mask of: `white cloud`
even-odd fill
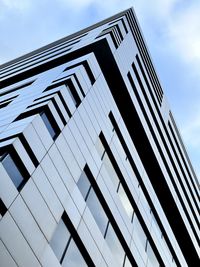
[[[195,147],[199,149],[200,149],[200,108],[194,108],[195,114],[195,116],[193,113],[193,117],[190,118],[185,125],[186,126],[182,129],[182,133],[184,137],[184,139],[188,144],[194,148]]]
[[[72,7],[76,7],[76,9],[80,9],[84,7],[84,8],[94,2],[94,0],[75,0],[71,1],[65,0],[58,0],[58,2],[60,2],[67,6]]]
[[[0,5],[1,11],[2,13],[2,9],[15,9],[21,11],[28,9],[30,7],[31,1],[29,0],[0,0]]]
[[[177,13],[173,14],[170,20],[169,19],[168,30],[169,37],[172,42],[173,48],[175,49],[179,56],[181,56],[184,61],[191,63],[200,64],[200,15],[199,17],[200,11],[200,4],[199,2],[195,5],[193,5],[182,11]]]
[[[141,0],[136,0],[133,2],[135,8],[142,18],[146,20],[146,19],[150,18],[156,20],[166,20],[169,15],[170,15],[174,8],[181,0],[161,0],[163,1],[157,0],[147,0],[149,1]]]
[[[193,64],[192,68],[194,69],[194,67],[199,69],[200,65],[200,6],[200,2],[194,0],[187,2],[184,0],[148,0],[148,2],[144,0],[135,0],[135,5],[136,13],[141,21],[142,28],[146,30],[147,36],[152,35],[151,37],[155,43],[158,48],[164,51],[168,51],[181,60],[187,64]]]
[[[101,0],[75,0],[71,1],[65,0],[56,0],[60,3],[61,3],[70,10],[70,8],[72,12],[79,13],[83,12],[85,9],[90,8],[90,7],[95,9],[97,13],[94,15],[99,15],[100,20],[107,17],[115,14],[129,8],[133,6],[137,0],[105,0],[107,1]],[[98,19],[96,16],[96,21],[97,23]],[[173,1],[175,0],[171,0],[169,1]]]
[[[197,109],[196,112],[196,116],[192,117],[191,120],[187,121],[182,129],[182,135],[187,148],[194,167],[194,169],[199,180],[200,183],[200,160],[199,162],[200,154],[199,155],[200,147],[200,109]]]

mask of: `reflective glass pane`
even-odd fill
[[[65,224],[62,219],[61,219],[58,224],[56,229],[50,242],[50,244],[53,250],[59,261],[60,261],[63,255],[64,251],[66,248],[68,241],[70,237],[70,234]]]
[[[43,121],[45,124],[52,138],[54,139],[55,135],[56,135],[55,131],[52,126],[52,125],[49,120],[46,114],[44,113],[46,112],[43,112],[40,114],[42,119],[43,119]]]
[[[141,243],[145,250],[147,238],[145,233],[137,217],[138,216],[134,216],[134,221],[133,219],[134,227],[134,234],[137,234],[137,236],[139,239]]]
[[[148,261],[150,261],[152,265],[152,266],[159,267],[159,263],[155,255],[149,242],[147,242],[147,249]]]
[[[77,183],[77,185],[81,193],[82,194],[84,199],[85,199],[88,193],[89,189],[91,185],[89,181],[87,176],[84,171],[83,171]]]
[[[119,183],[119,179],[111,162],[107,154],[108,153],[105,153],[103,158],[103,162],[106,169],[113,183],[116,190],[117,190],[118,185]]]
[[[105,149],[100,139],[98,137],[98,139],[95,146],[96,146],[97,151],[101,159],[101,157],[102,157],[105,150]]]
[[[118,192],[120,199],[124,207],[126,212],[130,219],[132,219],[133,213],[133,208],[129,200],[123,187],[122,188],[122,184],[120,184]]]
[[[132,265],[129,260],[127,256],[126,255],[124,267],[132,267]]]
[[[168,254],[169,258],[171,258],[172,261],[173,257],[167,243],[166,242],[165,238],[164,237],[163,235],[161,239],[163,244],[164,244],[165,248],[165,252]]]
[[[63,267],[79,267],[77,266],[83,267],[87,266],[87,265],[84,259],[76,245],[73,239],[71,239],[71,240],[68,247],[63,261],[62,264]]]
[[[119,262],[120,266],[124,266],[123,265],[125,254],[123,247],[122,247],[120,242],[111,224],[109,222],[109,226],[106,235],[105,240],[106,240],[109,247],[115,259]]]
[[[173,267],[177,267],[177,266],[174,259],[172,259],[172,265]]]
[[[91,189],[86,202],[87,202],[88,207],[90,210],[99,228],[103,235],[105,234],[105,232],[108,221],[107,214],[106,216],[105,212],[94,191],[93,188]]]
[[[8,153],[2,161],[2,163],[8,174],[16,187],[17,189],[20,186],[24,179],[21,173],[17,167],[15,163],[9,154]]]
[[[140,191],[140,197],[139,195],[140,199],[140,203],[141,202],[143,207],[144,207],[146,213],[149,214],[150,210],[150,207],[146,198],[144,194],[142,188]]]
[[[161,239],[162,235],[162,232],[160,228],[154,215],[152,210],[150,210],[150,212],[152,219],[152,224],[154,225],[158,232],[160,236]]]

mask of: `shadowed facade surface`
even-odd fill
[[[156,73],[135,15],[131,8],[110,18],[10,62],[0,66],[0,267],[53,266],[116,266],[127,267],[134,266],[163,267],[188,266],[195,267],[199,266],[199,212],[199,184],[189,159],[172,114]]]

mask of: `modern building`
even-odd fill
[[[146,266],[151,267],[163,266],[174,267],[199,267],[199,228],[200,224],[199,185],[153,65],[135,15],[133,9],[129,9],[101,22],[19,58],[0,66],[0,267],[11,267],[107,266],[114,267]]]

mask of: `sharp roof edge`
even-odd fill
[[[17,58],[2,64],[1,66],[0,64],[0,69],[8,66],[18,62],[19,61],[27,58],[44,50],[52,47],[65,41],[67,41],[71,39],[94,29],[104,24],[116,19],[125,15],[129,10],[133,9],[132,7],[130,8],[125,10],[112,16],[101,21],[83,29],[67,36],[51,43],[33,51],[21,56]]]

